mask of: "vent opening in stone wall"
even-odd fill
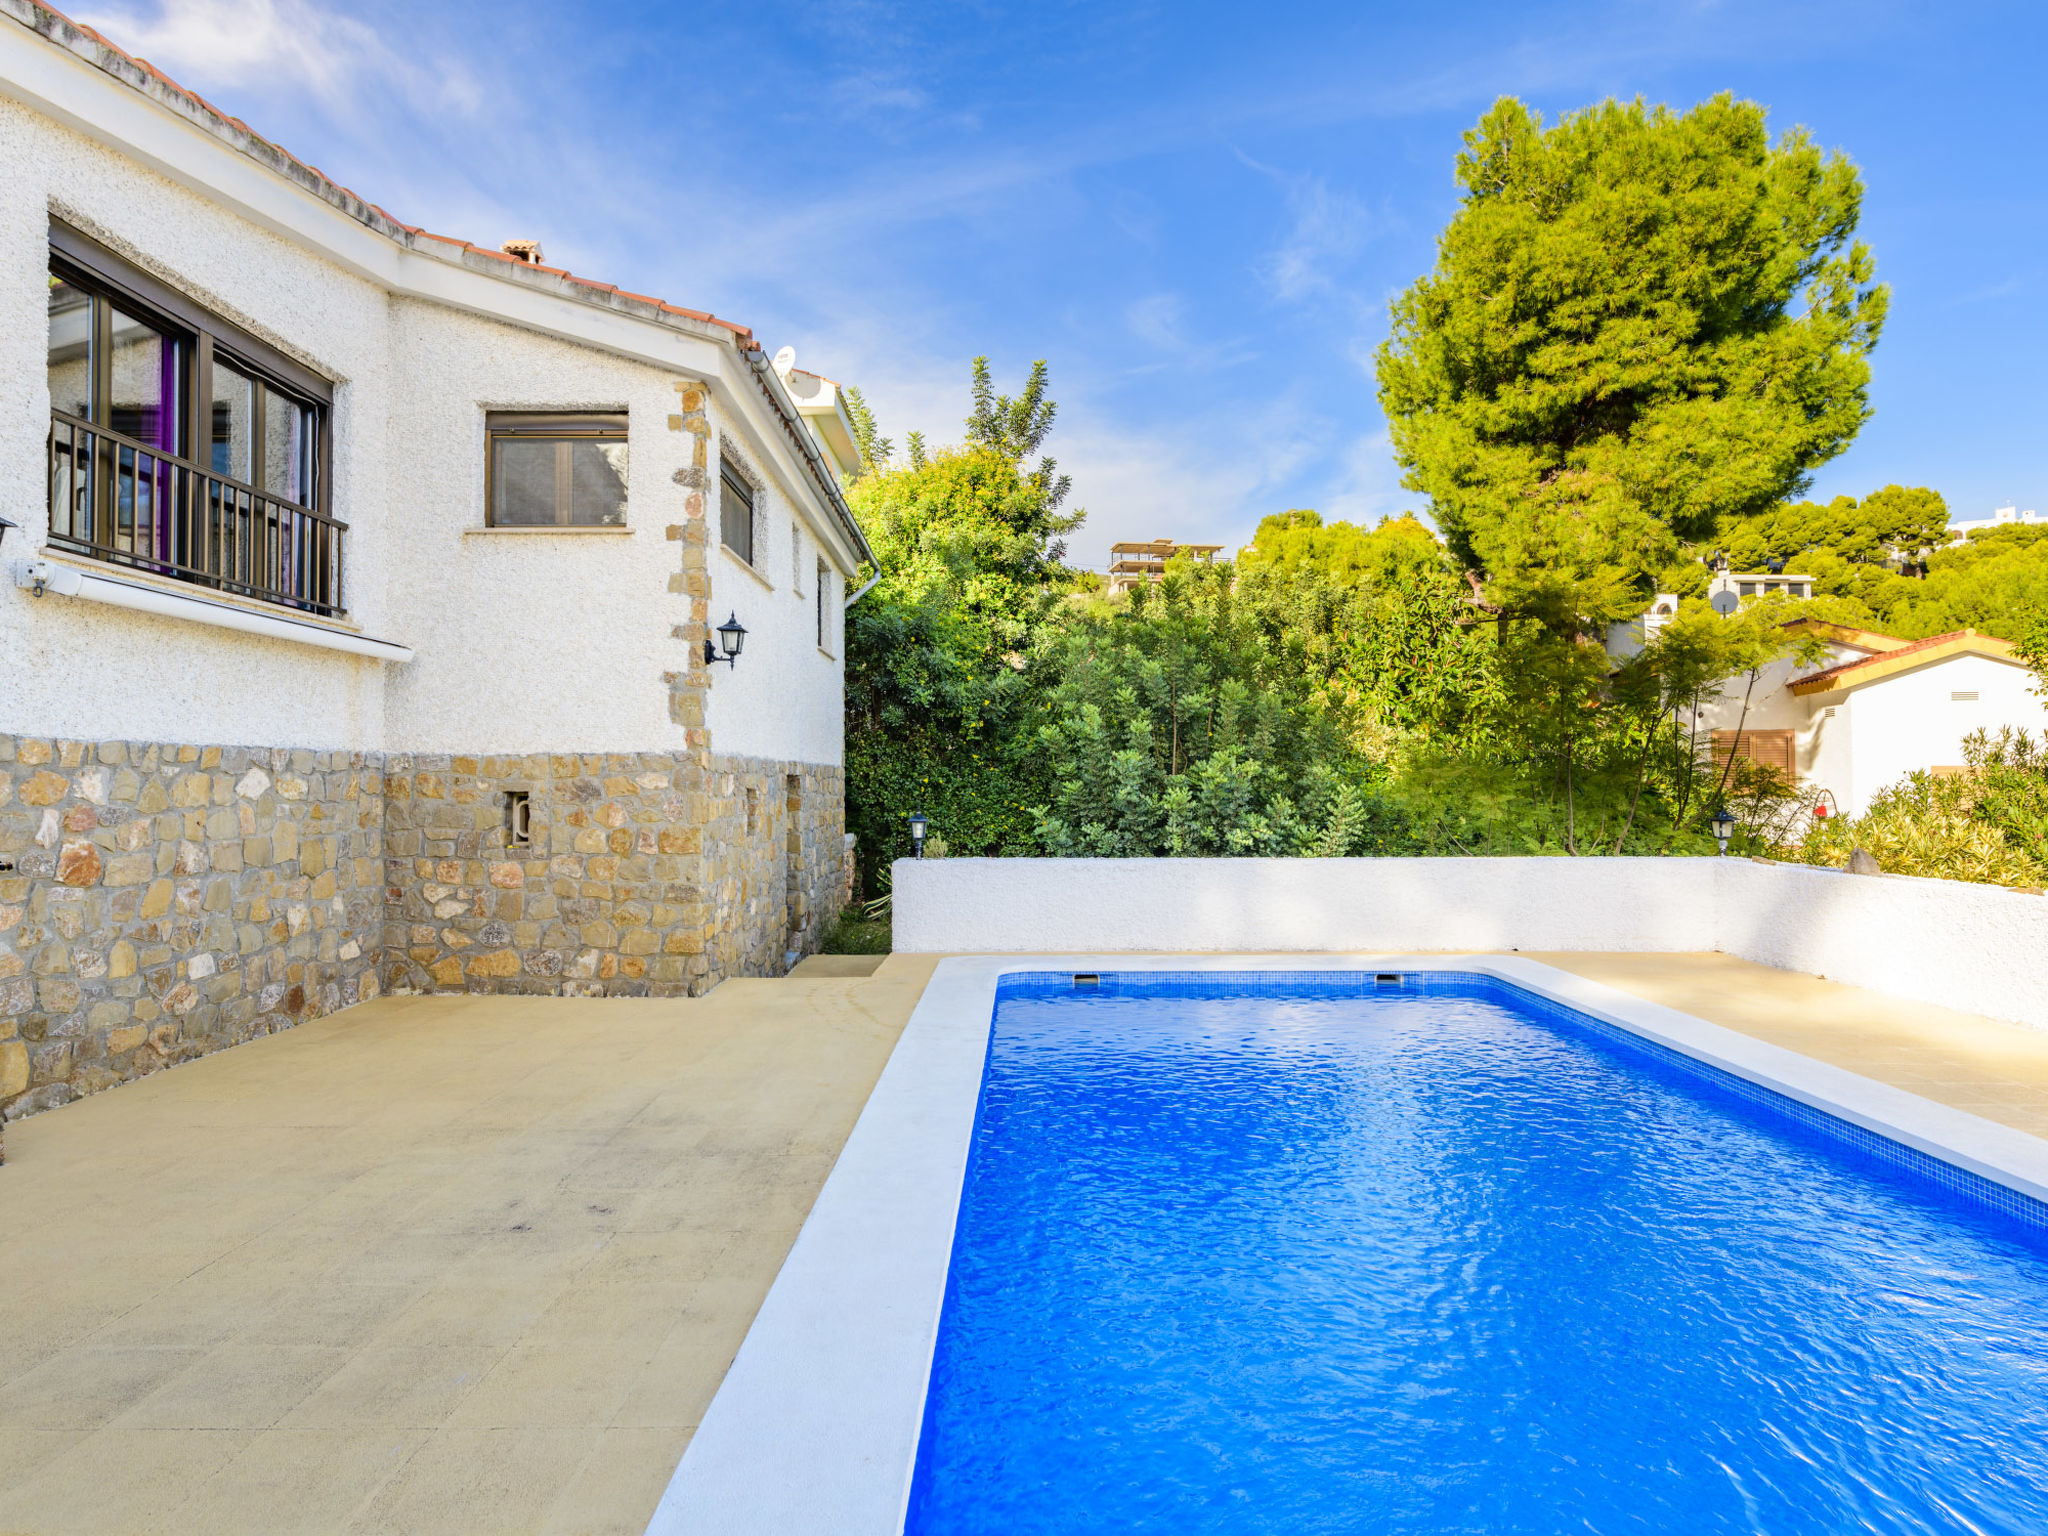
[[[530,790],[507,790],[506,795],[506,835],[508,848],[514,850],[531,849],[532,840]]]
[[[754,835],[757,831],[758,819],[758,794],[756,789],[750,787],[745,790],[745,829],[748,836]]]

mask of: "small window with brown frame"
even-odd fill
[[[1789,777],[1796,773],[1796,735],[1792,729],[1756,731],[1716,730],[1713,734],[1713,755],[1717,763],[1725,762],[1731,755],[1775,770]]]
[[[493,527],[623,527],[627,519],[628,419],[625,413],[535,413],[489,412],[486,418],[487,452],[487,524]]]
[[[721,542],[734,554],[750,566],[754,565],[755,529],[755,491],[730,458],[722,454],[720,468],[720,510]]]

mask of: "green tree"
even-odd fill
[[[1861,499],[1840,495],[1825,505],[1808,501],[1776,505],[1752,516],[1728,520],[1715,533],[1712,540],[1736,570],[1758,571],[1774,560],[1803,571],[1810,568],[1814,556],[1833,557],[1840,562],[1891,570],[1920,561],[1923,553],[1946,543],[1949,512],[1944,499],[1934,490],[1892,484]]]
[[[1236,563],[1242,573],[1262,568],[1294,576],[1306,572],[1342,583],[1364,583],[1384,587],[1421,570],[1434,570],[1444,565],[1444,549],[1437,537],[1412,514],[1383,519],[1370,531],[1343,520],[1326,525],[1315,510],[1296,509],[1262,518],[1252,542],[1241,551]]]
[[[881,434],[875,415],[859,388],[848,385],[844,391],[844,400],[860,459],[860,475],[864,476],[888,465],[894,456],[894,442]]]
[[[1877,626],[1911,639],[1967,628],[2013,641],[2036,656],[2048,655],[2048,526],[2014,524],[1975,532],[1966,542],[1940,548],[1927,559],[1924,578],[1902,581],[1873,596],[1872,606]]]
[[[846,705],[847,816],[868,874],[904,850],[904,822],[911,810],[925,810],[957,853],[1030,851],[1035,836],[1032,809],[1047,787],[1034,729],[1044,707],[1025,675],[1027,659],[1060,596],[1073,582],[1061,562],[1062,538],[1085,514],[1060,510],[1069,488],[1047,457],[1027,466],[1049,431],[1055,410],[1039,363],[1019,400],[995,395],[979,358],[973,373],[975,405],[964,445],[927,450],[921,434],[911,433],[908,463],[894,464],[865,401],[858,416],[865,468],[847,495],[880,561],[880,580],[848,614]]]
[[[1472,607],[1439,539],[1412,515],[1385,519],[1369,531],[1343,521],[1326,525],[1313,510],[1298,509],[1266,518],[1235,564],[1236,598],[1276,654],[1286,654],[1289,670],[1307,676],[1325,708],[1346,721],[1356,745],[1370,755],[1387,755],[1386,731],[1455,740],[1477,727],[1500,696],[1493,636]]]
[[[1515,99],[1500,100],[1468,135],[1456,168],[1462,203],[1440,239],[1436,266],[1393,304],[1393,333],[1378,353],[1379,391],[1407,486],[1424,493],[1455,557],[1480,575],[1496,603],[1564,632],[1588,633],[1635,612],[1683,541],[1710,537],[1725,521],[1753,516],[1802,489],[1808,471],[1842,451],[1867,417],[1868,360],[1888,303],[1866,248],[1852,241],[1863,191],[1856,171],[1842,155],[1825,155],[1798,129],[1770,142],[1762,107],[1721,95],[1684,113],[1611,101],[1549,125]]]
[[[1372,821],[1364,779],[1346,748],[1342,730],[1285,651],[1276,653],[1256,618],[1238,600],[1231,565],[1175,562],[1157,587],[1139,587],[1120,600],[1087,602],[1070,617],[1051,660],[1050,719],[1039,731],[1055,780],[1037,830],[1042,847],[1053,855],[1102,857],[1339,854],[1356,851]]]

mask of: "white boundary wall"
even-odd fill
[[[1393,858],[1385,859],[955,859],[896,862],[893,883],[894,941],[899,952],[1028,953],[1078,949],[1149,953],[1539,950],[1718,952],[1912,999],[2048,1028],[2048,899],[2032,893],[1958,882],[1850,875],[1835,870],[1717,858]]]

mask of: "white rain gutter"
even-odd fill
[[[416,655],[412,647],[315,623],[255,612],[247,609],[168,592],[149,585],[103,576],[54,561],[38,559],[24,562],[16,569],[16,585],[39,596],[54,595],[75,598],[321,648],[371,657],[386,662],[410,662]]]
[[[879,567],[879,561],[845,501],[834,476],[769,359],[753,341],[735,338],[732,344],[752,371],[756,382],[792,443],[804,460],[829,510],[834,514],[842,534],[851,545],[855,560]]]
[[[872,576],[844,600],[843,608],[849,609],[853,606],[875,586],[881,578],[882,572],[877,568]]]

